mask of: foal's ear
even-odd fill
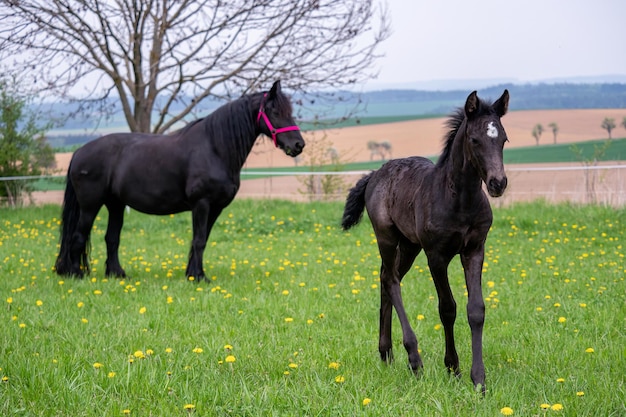
[[[508,109],[509,97],[509,93],[507,89],[505,89],[502,95],[492,106],[496,112],[499,118],[500,117],[501,117],[507,113]]]
[[[466,117],[470,118],[471,117],[476,114],[479,106],[479,100],[477,95],[477,91],[473,91],[468,97],[466,101],[465,106],[464,108]]]
[[[276,97],[277,95],[281,93],[281,87],[280,80],[276,80],[278,81],[275,81],[271,88],[269,92],[269,98],[272,99]]]

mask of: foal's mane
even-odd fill
[[[444,136],[443,143],[444,141],[444,148],[437,162],[437,166],[446,162],[451,153],[454,140],[465,119],[465,111],[463,107],[458,107],[454,112],[450,114],[444,124],[449,130]],[[473,118],[477,118],[481,116],[492,112],[491,106],[491,102],[479,99],[479,103],[477,113]]]

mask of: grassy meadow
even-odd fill
[[[129,279],[104,278],[106,211],[101,212],[92,235],[92,275],[82,280],[57,277],[52,268],[58,248],[59,206],[50,206],[0,211],[0,415],[5,416],[487,416],[626,416],[626,300],[625,268],[626,210],[592,206],[521,204],[494,209],[494,223],[487,242],[482,288],[487,308],[484,338],[487,391],[485,397],[474,391],[469,375],[471,356],[463,274],[457,257],[449,267],[450,280],[458,303],[456,337],[463,375],[458,379],[449,376],[443,364],[444,339],[438,316],[436,294],[422,253],[403,283],[404,302],[418,338],[425,368],[419,379],[409,371],[398,322],[394,316],[395,363],[381,363],[377,350],[379,293],[377,245],[367,218],[348,234],[340,230],[342,203],[300,204],[282,201],[237,200],[220,216],[207,245],[205,267],[209,282],[188,282],[184,275],[191,234],[190,213],[160,217],[128,212],[119,253]]]

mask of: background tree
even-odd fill
[[[551,122],[548,126],[551,130],[553,134],[553,143],[556,144],[557,142],[557,136],[559,129],[558,124],[555,122]]]
[[[621,124],[626,130],[626,117],[624,117]]]
[[[611,118],[606,117],[603,121],[601,125],[603,129],[607,130],[608,134],[608,139],[611,140],[612,138],[611,134],[612,130],[616,127],[615,120]]]
[[[22,206],[24,196],[30,191],[28,180],[22,179],[5,179],[9,177],[17,177],[39,175],[43,173],[46,168],[53,168],[55,159],[53,151],[45,139],[43,133],[50,126],[38,127],[35,114],[26,115],[25,111],[27,100],[17,95],[6,82],[0,81],[0,176],[5,178],[0,184],[0,198],[13,207]]]
[[[542,125],[543,124],[536,124],[533,128],[532,132],[532,136],[534,137],[536,141],[536,145],[539,145],[539,141],[544,129]]]
[[[376,73],[377,48],[390,34],[386,7],[373,0],[349,0],[335,1],[301,0],[284,1],[214,0],[0,0],[0,62],[16,71],[23,80],[22,85],[34,85],[38,92],[100,106],[99,111],[112,112],[111,102],[119,103],[131,131],[164,132],[195,110],[201,101],[208,98],[228,99],[265,88],[278,78],[290,90],[304,93],[328,89],[337,90],[373,77]]]

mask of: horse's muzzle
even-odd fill
[[[284,146],[284,150],[285,154],[291,156],[291,157],[295,157],[297,156],[302,152],[305,145],[304,141],[303,140],[301,141],[297,141],[291,146]]]
[[[508,184],[508,180],[506,176],[505,176],[500,179],[496,178],[491,178],[487,183],[487,191],[491,197],[498,197],[502,196]]]

